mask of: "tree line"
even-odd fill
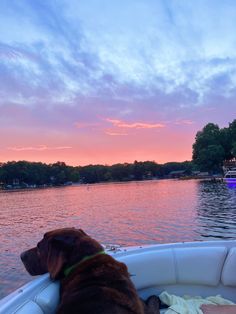
[[[1,185],[35,185],[39,186],[44,185],[60,185],[70,181],[73,182],[77,182],[79,179],[79,173],[77,167],[68,166],[63,162],[59,162],[52,164],[46,164],[41,162],[15,161],[9,161],[11,162],[2,163],[0,166],[0,181]]]
[[[110,166],[106,165],[95,165],[79,166],[75,167],[66,165],[64,162],[59,162],[51,164],[47,164],[39,162],[17,161],[12,161],[0,164],[0,182],[1,186],[14,185],[28,186],[37,185],[35,186],[52,185],[54,186],[67,184],[75,182],[86,183],[125,181],[149,179],[154,178],[162,178],[168,175],[172,171],[183,170],[190,174],[194,166],[191,161],[179,162],[169,162],[162,165],[152,161],[128,163],[121,163]]]

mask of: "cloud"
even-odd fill
[[[114,132],[116,131],[110,130],[106,130],[105,133],[106,134],[110,136],[127,136],[128,134],[128,133]]]
[[[96,12],[96,19],[92,19],[93,11],[90,4],[83,2],[80,7],[82,13],[78,17],[84,27],[84,43],[87,50],[92,52],[98,57],[100,70],[105,74],[113,78],[110,88],[116,91],[121,86],[129,85],[136,87],[130,97],[135,97],[137,89],[144,98],[160,91],[169,94],[177,92],[189,98],[185,91],[189,90],[197,94],[197,99],[193,104],[190,98],[188,106],[205,104],[205,96],[210,93],[215,93],[215,89],[212,89],[212,83],[220,73],[229,78],[227,89],[235,82],[231,72],[235,70],[235,62],[229,62],[229,58],[234,61],[235,57],[235,40],[234,35],[235,21],[234,17],[235,9],[231,0],[226,4],[219,1],[205,3],[201,1],[197,2],[191,1],[182,3],[173,1],[167,4],[163,1],[130,1],[124,4],[102,1],[106,10],[99,10],[100,1],[93,1],[93,8]],[[223,36],[226,40],[223,45],[219,44]],[[182,104],[175,103],[176,108]],[[200,24],[198,18],[202,17]]]
[[[107,118],[105,120],[113,124],[113,126],[120,128],[124,128],[133,129],[131,128],[138,129],[146,129],[161,128],[165,127],[165,125],[160,123],[147,123],[139,122],[129,123],[119,120]]]
[[[0,75],[2,99],[9,97],[16,98],[20,95],[24,98],[32,97],[31,104],[44,97],[46,106],[69,102],[78,105],[72,101],[79,95],[106,97],[127,101],[136,97],[146,98],[161,91],[167,95],[176,92],[185,96],[189,101],[189,105],[204,105],[206,95],[217,92],[213,86],[218,85],[219,76],[224,77],[224,88],[219,92],[227,97],[233,93],[236,82],[235,68],[236,52],[234,31],[235,27],[234,15],[236,10],[234,2],[229,0],[225,3],[217,0],[213,2],[195,1],[182,2],[170,1],[171,2],[149,0],[145,1],[110,2],[106,0],[78,1],[70,1],[56,0],[52,2],[39,2],[24,0],[20,2],[12,1],[1,1],[0,26],[0,42],[0,50],[1,60]],[[185,92],[187,89],[197,94],[197,100],[193,103]],[[126,86],[130,87],[129,94],[124,97],[122,89]],[[175,106],[182,105],[176,102]],[[223,37],[224,43],[220,44]]]
[[[55,150],[63,150],[72,149],[72,147],[68,146],[61,146],[53,147],[49,147],[45,145],[37,145],[39,146],[31,147],[32,146],[24,147],[10,147],[6,148],[9,150],[16,151],[38,151]]]

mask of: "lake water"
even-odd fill
[[[154,181],[86,185],[25,191],[0,192],[0,298],[32,279],[25,271],[19,257],[21,252],[35,245],[42,237],[45,232],[56,228],[76,226],[83,229],[89,234],[104,244],[139,245],[157,243],[203,240],[236,239],[236,188],[229,187],[224,183],[201,182],[196,180],[162,180]]]

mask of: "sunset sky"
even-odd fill
[[[0,158],[0,162],[15,160],[42,161],[48,163],[63,161],[70,165],[101,164],[153,160],[160,162],[191,160],[192,146],[197,131],[210,121],[216,123],[221,127],[225,127],[236,118],[236,0],[19,0],[0,0]]]

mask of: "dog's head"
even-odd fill
[[[49,272],[52,280],[59,279],[63,276],[63,271],[74,264],[80,262],[84,257],[96,254],[104,248],[100,244],[85,233],[82,229],[68,228],[64,228],[51,231],[46,233],[41,241],[37,245],[37,246],[26,251],[21,254],[21,259],[27,271],[32,275],[40,275]]]

